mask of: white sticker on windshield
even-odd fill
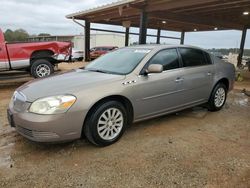
[[[149,53],[150,51],[151,50],[142,49],[138,49],[133,52],[138,53]]]

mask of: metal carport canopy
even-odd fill
[[[250,25],[250,20],[249,16],[244,16],[243,11],[250,11],[250,0],[176,0],[124,0],[95,8],[71,14],[66,16],[68,18],[73,18],[81,20],[87,20],[92,23],[98,23],[116,25],[122,25],[122,21],[130,21],[132,27],[140,27],[140,16],[143,9],[148,15],[148,19],[147,28],[156,29],[160,28],[164,30],[181,31],[194,31],[195,28],[198,31],[207,31],[217,29],[237,29],[241,30],[245,27]]]
[[[124,25],[124,21],[129,22],[131,27],[140,27],[140,39],[139,43],[145,43],[146,37],[145,38],[147,28],[152,29],[176,31],[182,32],[199,31],[226,30],[234,29],[239,30],[246,30],[250,25],[250,15],[248,15],[250,11],[250,0],[124,0],[120,1],[84,11],[82,11],[65,16],[70,19],[84,20],[90,23],[97,23],[115,25]],[[246,41],[242,40],[243,44]]]

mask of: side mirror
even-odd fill
[[[152,73],[161,73],[163,70],[163,65],[159,64],[153,64],[149,65],[147,70],[146,71],[147,74]]]

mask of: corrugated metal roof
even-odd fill
[[[76,16],[80,16],[78,15],[84,16],[86,14],[93,13],[91,12],[96,12],[100,10],[103,10],[115,7],[118,7],[122,5],[126,5],[126,4],[134,2],[138,2],[138,1],[138,0],[118,0],[118,1],[111,3],[95,7],[95,8],[88,9],[83,11],[81,11],[67,15],[66,14],[66,18],[72,18]],[[141,1],[143,1],[145,0],[141,0]],[[140,0],[139,0],[139,1],[140,3]]]
[[[123,25],[123,21],[130,21],[132,27],[140,27],[140,18],[142,10],[148,13],[147,28],[156,29],[160,28],[164,30],[183,31],[201,31],[214,30],[235,29],[241,29],[244,27],[249,26],[249,16],[243,15],[243,10],[250,8],[250,0],[232,0],[228,1],[208,0],[196,1],[198,0],[124,0],[120,0],[115,2],[90,9],[67,15],[66,17],[70,19],[88,20],[92,23],[119,25]]]

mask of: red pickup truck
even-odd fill
[[[41,77],[45,77],[51,75],[54,71],[54,66],[59,63],[65,61],[69,61],[71,56],[71,50],[72,50],[70,42],[40,42],[8,43],[5,41],[3,33],[0,28],[0,71],[18,70],[22,69],[29,70],[32,76],[36,78]]]

